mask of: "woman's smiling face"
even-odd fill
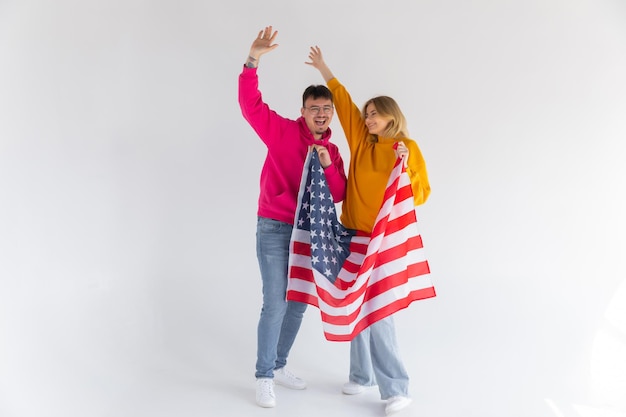
[[[369,133],[373,135],[384,136],[383,133],[386,129],[392,117],[386,117],[379,114],[376,109],[374,102],[367,105],[365,113],[365,123],[369,131]]]

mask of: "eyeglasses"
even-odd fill
[[[333,107],[331,106],[325,106],[321,107],[317,106],[313,106],[309,107],[304,107],[308,110],[314,115],[319,115],[321,111],[322,112],[327,115],[332,113],[333,111]]]

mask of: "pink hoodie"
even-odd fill
[[[332,130],[328,129],[320,140],[315,140],[303,117],[293,120],[285,118],[279,115],[263,102],[258,86],[257,69],[244,67],[239,77],[239,104],[244,117],[268,148],[260,179],[260,191],[257,215],[293,225],[295,215],[300,184],[305,159],[310,145],[318,144],[326,147],[333,163],[325,169],[326,179],[336,204],[345,198],[346,178],[343,161],[335,144],[329,142]]]

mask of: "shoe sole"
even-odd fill
[[[356,395],[362,393],[371,388],[373,388],[377,386],[378,385],[374,385],[370,386],[361,386],[359,387],[361,388],[352,390],[350,389],[346,389],[342,387],[342,393],[346,395]]]
[[[306,384],[299,386],[292,385],[280,382],[275,380],[275,384],[278,385],[291,389],[296,390],[302,390],[306,388],[307,387]]]
[[[389,416],[398,413],[406,408],[412,403],[412,399],[409,399],[409,400],[402,404],[402,406],[393,408],[388,410],[386,408],[385,411],[386,416]]]
[[[348,390],[342,389],[342,393],[346,395],[357,395],[365,391],[364,387],[363,389],[357,390]]]

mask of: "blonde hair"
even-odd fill
[[[382,116],[390,119],[386,128],[382,136],[392,138],[408,138],[408,132],[406,119],[397,103],[393,98],[386,96],[378,96],[368,100],[364,105],[362,109],[362,116],[365,121],[366,115],[366,111],[369,104],[373,104],[378,114]],[[378,142],[378,135],[374,135],[370,134],[368,140],[371,142]]]

